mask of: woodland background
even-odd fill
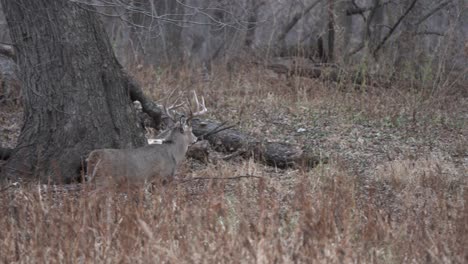
[[[0,259],[5,262],[38,262],[299,263],[468,263],[468,257],[468,82],[468,2],[464,0],[307,0],[279,0],[199,1],[195,0],[113,1],[81,1],[98,10],[120,63],[142,86],[146,95],[157,101],[174,89],[196,90],[206,98],[210,119],[235,124],[238,131],[264,141],[292,145],[318,159],[316,163],[280,168],[249,156],[222,153],[216,144],[210,144],[208,158],[189,158],[177,172],[178,183],[149,193],[142,189],[132,193],[115,190],[98,191],[84,186],[25,185],[11,184],[0,187]],[[15,99],[21,95],[15,62],[4,53],[0,58],[3,94],[0,100],[0,147],[15,148],[23,121],[23,107]],[[5,22],[0,20],[0,41],[7,46],[10,42]]]
[[[255,0],[226,1],[220,0],[207,1],[187,0],[164,0],[142,1],[90,1],[101,15],[115,51],[122,64],[127,65],[137,64],[152,65],[156,67],[177,66],[189,64],[198,67],[202,65],[209,68],[212,63],[240,58],[288,56],[297,55],[308,57],[327,56],[333,57],[330,61],[354,65],[364,63],[373,72],[381,71],[388,74],[403,69],[414,71],[415,74],[421,75],[440,64],[445,63],[447,70],[463,70],[467,62],[464,50],[468,33],[468,15],[466,11],[467,2],[462,0],[396,0],[392,1],[378,0],[316,0],[312,1],[296,0],[273,0],[269,1]],[[1,18],[0,41],[9,43],[5,22]],[[319,44],[321,38],[324,54],[319,54]]]

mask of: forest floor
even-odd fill
[[[417,88],[403,82],[386,87],[352,87],[348,84],[330,83],[299,77],[286,78],[257,67],[248,67],[232,73],[219,70],[206,81],[198,75],[181,72],[175,74],[155,69],[135,70],[134,74],[149,95],[156,99],[161,98],[174,88],[188,91],[194,88],[206,98],[210,118],[238,125],[239,129],[260,138],[298,145],[326,158],[327,162],[310,169],[300,168],[282,170],[240,158],[225,161],[214,157],[207,164],[189,159],[178,171],[178,182],[149,193],[145,191],[106,191],[82,189],[78,191],[44,191],[45,186],[14,187],[0,193],[0,257],[3,261],[38,262],[45,260],[52,262],[98,262],[239,263],[387,262],[392,263],[468,263],[468,99],[465,92],[455,87],[435,88],[435,83]],[[3,106],[0,110],[0,138],[2,147],[13,147],[19,133],[22,113],[20,108]]]

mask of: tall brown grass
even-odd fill
[[[297,77],[290,80],[253,67],[230,72],[216,71],[209,82],[202,81],[200,76],[185,70],[176,74],[155,69],[135,70],[135,74],[150,95],[160,99],[171,88],[198,89],[207,99],[212,117],[233,122],[241,121],[240,128],[273,140],[290,140],[297,144],[336,138],[342,128],[353,126],[364,129],[369,126],[384,133],[396,133],[404,141],[411,137],[430,138],[448,148],[440,150],[443,155],[432,155],[436,150],[402,154],[386,161],[380,160],[362,172],[356,169],[346,154],[324,149],[330,156],[329,162],[308,170],[303,168],[282,170],[267,167],[249,160],[216,161],[195,166],[190,160],[177,172],[180,180],[164,187],[158,187],[150,191],[143,189],[97,189],[87,186],[74,188],[35,185],[13,186],[0,192],[0,261],[8,263],[301,263],[468,263],[468,198],[466,152],[466,127],[463,109],[466,99],[450,95],[422,98],[418,92],[404,89],[369,87],[360,90],[342,89],[337,85]],[[289,136],[285,127],[292,124],[309,129],[323,128],[325,135],[316,140]],[[252,175],[261,178],[230,178],[229,177]]]

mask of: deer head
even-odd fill
[[[187,103],[183,102],[179,102],[181,97],[179,97],[168,107],[166,106],[166,102],[163,106],[163,111],[168,119],[168,124],[169,128],[162,132],[158,137],[162,139],[161,143],[178,142],[178,141],[189,142],[189,145],[195,143],[197,140],[196,136],[192,134],[192,126],[191,122],[194,117],[203,115],[208,111],[205,105],[205,101],[203,95],[201,98],[201,104],[195,91],[193,91],[194,100],[196,104],[196,110],[194,113],[191,106],[192,106],[191,102],[188,98],[187,101],[189,104],[189,112],[181,114],[177,120],[173,112],[175,109],[185,107]]]

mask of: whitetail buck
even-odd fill
[[[194,114],[191,110],[187,119],[183,116],[176,120],[170,112],[184,105],[184,103],[176,104],[179,99],[168,109],[164,103],[164,112],[172,123],[171,127],[164,132],[165,136],[158,143],[134,149],[100,149],[92,151],[87,158],[87,167],[88,181],[93,181],[99,184],[106,183],[106,181],[118,182],[123,180],[129,183],[135,183],[152,182],[156,180],[164,182],[172,180],[177,167],[184,159],[189,146],[196,142],[197,138],[193,135],[191,125],[191,119],[207,112],[203,96],[200,104],[195,91],[194,93],[197,110]]]

